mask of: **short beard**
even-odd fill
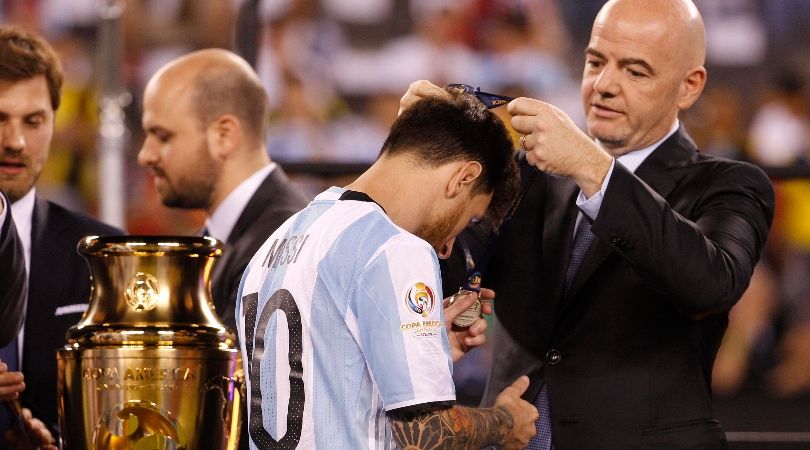
[[[443,215],[437,218],[429,218],[427,222],[418,229],[414,234],[429,243],[436,252],[440,252],[445,243],[452,237],[451,234],[458,222],[465,209],[465,204],[459,203],[458,205]]]
[[[22,163],[26,165],[24,173],[7,177],[4,175],[0,174],[0,189],[4,192],[10,203],[15,203],[29,193],[34,187],[42,172],[43,166],[43,161],[33,161],[28,155],[22,155]],[[11,151],[3,150],[7,153],[15,153]]]
[[[207,143],[203,142],[198,153],[199,158],[194,164],[193,172],[181,174],[174,180],[170,180],[162,170],[155,168],[155,170],[166,176],[167,188],[165,192],[160,193],[162,202],[166,207],[186,209],[208,209],[211,205],[213,194],[219,177],[220,163],[209,155]]]
[[[15,187],[17,186],[8,188],[0,186],[0,190],[2,190],[6,195],[8,199],[10,204],[12,204],[16,202],[22,198],[32,190],[33,184],[26,187],[19,188]],[[36,180],[33,181],[36,182]]]

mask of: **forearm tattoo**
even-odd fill
[[[514,427],[514,419],[504,407],[484,408],[472,408],[457,406],[448,408],[429,408],[406,412],[395,411],[390,414],[393,438],[394,442],[401,448],[405,450],[448,449],[477,449],[485,446],[501,444]]]

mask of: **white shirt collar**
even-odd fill
[[[271,163],[257,171],[241,183],[224,199],[211,216],[206,219],[205,224],[207,231],[207,235],[211,236],[223,242],[227,242],[227,239],[231,233],[239,217],[242,213],[247,204],[261,184],[278,165],[274,162]]]
[[[30,191],[17,201],[11,204],[11,211],[19,237],[24,249],[26,269],[30,274],[31,247],[32,218],[35,201],[35,193],[36,189],[32,188]]]
[[[668,133],[658,141],[647,147],[627,153],[618,157],[617,161],[621,163],[625,167],[632,172],[635,172],[636,170],[651,153],[663,142],[676,132],[680,124],[678,119],[676,119]]]

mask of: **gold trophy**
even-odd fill
[[[93,288],[89,306],[80,322],[67,332],[67,345],[58,352],[58,408],[64,449],[145,450],[236,449],[239,435],[243,373],[234,335],[215,315],[210,297],[210,275],[215,258],[222,254],[222,246],[216,239],[205,237],[128,236],[100,237],[89,236],[79,243],[79,251],[89,262],[93,280]]]

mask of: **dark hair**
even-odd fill
[[[478,161],[483,170],[474,187],[476,192],[492,193],[493,197],[486,218],[497,228],[514,199],[519,183],[517,166],[514,156],[514,147],[503,122],[472,95],[463,93],[450,93],[447,98],[426,98],[418,101],[402,113],[394,123],[380,153],[381,157],[402,154],[411,154],[424,164],[434,167],[460,160]]]
[[[52,108],[57,111],[60,103],[60,92],[63,79],[62,66],[53,49],[48,42],[38,35],[16,26],[2,25],[0,29],[0,80],[10,82],[16,82],[30,79],[40,75],[45,77],[49,92]]]
[[[263,143],[266,139],[269,114],[269,103],[266,92],[258,78],[243,70],[238,70],[232,65],[225,65],[217,63],[212,63],[198,74],[193,81],[194,90],[192,104],[202,126],[206,126],[219,117],[226,114],[234,114],[246,128],[248,133],[258,141]]]

